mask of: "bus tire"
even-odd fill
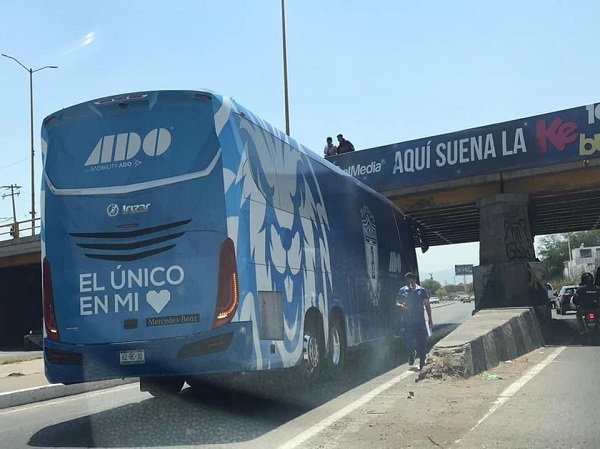
[[[328,345],[329,349],[327,358],[329,371],[332,377],[335,379],[341,378],[343,374],[344,368],[346,348],[346,341],[343,323],[341,316],[338,315],[333,317],[330,323]]]
[[[183,379],[176,377],[147,377],[140,379],[140,390],[149,392],[153,396],[157,398],[163,398],[175,396],[181,391],[184,383]]]
[[[303,347],[303,364],[302,369],[305,379],[309,385],[319,378],[323,371],[325,359],[324,355],[325,349],[323,333],[322,328],[317,321],[313,319],[314,320],[307,320],[305,324]]]

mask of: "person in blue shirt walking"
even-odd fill
[[[406,285],[400,289],[397,295],[396,306],[403,310],[403,326],[405,343],[409,352],[409,365],[413,365],[418,355],[421,370],[424,366],[426,357],[426,342],[428,335],[426,326],[424,309],[427,313],[429,328],[433,328],[432,314],[427,291],[422,287],[418,285],[416,276],[413,273],[409,272],[405,275]]]

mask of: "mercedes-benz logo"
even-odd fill
[[[108,205],[107,210],[107,215],[110,217],[114,217],[119,214],[119,209],[118,205],[113,203],[113,204]]]

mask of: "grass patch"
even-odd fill
[[[23,358],[24,359],[17,358],[15,359],[8,359],[1,362],[0,361],[0,365],[5,365],[19,363],[28,361],[32,360],[36,360],[35,359]]]

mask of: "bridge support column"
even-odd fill
[[[535,255],[528,214],[528,196],[516,194],[497,194],[478,201],[480,213],[480,266],[474,267],[473,278],[477,310],[488,308],[540,305],[547,303],[547,293],[539,284],[532,270],[535,265]]]

